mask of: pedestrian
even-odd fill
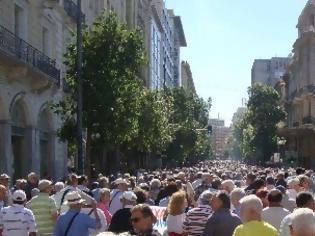
[[[229,179],[227,180],[222,181],[221,185],[221,189],[229,193],[229,194],[234,190],[235,186],[234,181]]]
[[[56,203],[58,210],[60,213],[64,213],[68,211],[69,207],[69,205],[67,204],[65,204],[66,195],[69,193],[74,191],[78,193],[83,200],[89,205],[91,205],[95,202],[94,198],[82,191],[78,188],[78,176],[74,173],[73,173],[69,175],[67,183],[67,186],[59,192],[58,192],[54,198],[56,199]]]
[[[281,205],[282,199],[282,193],[277,189],[273,189],[268,193],[268,197],[269,207],[265,208],[262,212],[262,219],[273,226],[278,230],[280,229],[280,224],[284,217],[290,214],[290,212]]]
[[[36,228],[35,218],[32,211],[24,207],[24,205],[27,199],[25,192],[21,190],[16,190],[13,194],[12,198],[13,202],[12,206],[4,207],[0,212],[0,235],[7,236],[36,236],[37,229]]]
[[[111,198],[109,204],[109,210],[112,215],[113,215],[119,210],[123,208],[122,202],[120,200],[121,197],[125,191],[127,191],[128,186],[128,182],[125,179],[119,178],[114,181],[115,188],[111,191]]]
[[[123,208],[118,210],[113,216],[108,230],[115,233],[120,233],[130,231],[132,231],[132,226],[130,221],[131,215],[131,210],[136,204],[137,198],[135,194],[131,191],[125,191],[120,198]]]
[[[239,188],[235,188],[230,194],[231,203],[233,208],[233,213],[239,216],[240,218],[240,210],[241,206],[240,201],[246,195],[243,189]]]
[[[183,225],[183,229],[184,235],[193,236],[199,236],[203,234],[207,221],[209,217],[213,212],[211,206],[210,206],[212,198],[214,194],[214,193],[207,190],[202,193],[199,198],[198,202],[198,206],[188,211],[185,218]]]
[[[298,208],[293,214],[292,221],[292,225],[291,223],[290,228],[291,236],[314,236],[315,234],[315,216],[313,211],[307,208]]]
[[[213,175],[208,172],[202,174],[202,181],[201,185],[198,186],[195,190],[195,200],[197,200],[201,194],[203,192],[210,189],[213,186],[211,186],[213,179]]]
[[[37,176],[35,172],[32,172],[28,174],[27,179],[26,189],[25,190],[28,202],[32,197],[32,193],[31,195],[32,189],[37,188],[38,188],[38,180]]]
[[[93,209],[95,220],[87,214],[81,213],[80,211],[85,201],[77,191],[71,191],[66,195],[65,200],[65,204],[69,205],[69,210],[65,213],[64,213],[59,216],[55,225],[54,232],[53,236],[89,236],[89,229],[97,229],[101,228],[101,224],[96,208],[96,204],[94,200],[91,205]]]
[[[213,197],[211,202],[211,206],[214,212],[209,218],[206,224],[205,231],[204,229],[203,236],[219,236],[232,235],[236,227],[242,223],[240,219],[236,214],[232,213],[230,209],[231,207],[230,199],[228,193],[224,191],[219,191]]]
[[[183,233],[183,225],[185,217],[185,211],[187,207],[187,203],[186,194],[184,191],[178,191],[173,194],[170,198],[167,209],[168,213],[166,220],[167,231],[169,236],[175,236],[182,235]]]
[[[132,224],[133,230],[134,233],[139,236],[161,236],[161,235],[157,230],[153,229],[153,227],[156,221],[156,217],[154,216],[152,211],[149,205],[145,204],[138,204],[131,209],[131,217],[130,219]]]
[[[4,185],[0,185],[0,210],[4,207],[6,195],[6,187]]]
[[[315,209],[315,202],[313,197],[311,193],[307,192],[301,192],[297,195],[296,200],[296,204],[298,208],[308,208],[314,211]],[[292,219],[294,215],[294,212],[288,215],[282,220],[279,231],[279,236],[290,236],[290,227],[289,227],[292,223]]]
[[[6,190],[6,192],[4,202],[4,206],[8,206],[12,205],[12,197],[9,185],[10,181],[10,177],[6,174],[4,173],[0,175],[0,184],[4,186],[5,186]]]
[[[241,205],[241,217],[243,224],[238,226],[235,230],[233,234],[233,236],[278,236],[278,232],[277,231],[273,226],[266,222],[262,221],[261,216],[263,205],[260,199],[256,196],[252,194],[250,195],[245,197],[240,201]]]
[[[98,203],[97,201],[97,208],[101,209],[105,215],[107,224],[110,225],[112,217],[111,213],[109,212],[108,205],[110,201],[110,190],[107,188],[103,188],[99,190],[100,199]]]
[[[53,232],[54,226],[56,222],[58,215],[57,207],[55,201],[49,195],[52,189],[52,182],[48,180],[40,180],[38,185],[39,191],[40,191],[38,195],[32,198],[26,205],[26,207],[32,211],[35,216],[38,231],[39,235],[51,235]]]

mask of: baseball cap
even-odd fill
[[[13,194],[12,199],[14,200],[12,201],[24,202],[26,199],[26,195],[24,191],[20,190],[16,190]]]

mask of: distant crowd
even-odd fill
[[[74,173],[70,173],[65,181],[54,181],[50,179],[39,179],[35,173],[31,173],[24,179],[17,179],[13,184],[10,176],[4,173],[0,175],[0,236],[50,236],[76,236],[131,235],[148,236],[152,235],[177,236],[308,236],[315,236],[315,227],[314,174],[312,170],[306,170],[302,168],[267,168],[248,165],[235,161],[202,161],[194,166],[169,169],[160,169],[152,171],[139,170],[135,177],[127,173],[118,173],[114,179],[100,174],[96,180],[92,180],[86,175],[79,176]]]

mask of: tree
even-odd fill
[[[82,54],[83,54],[82,72],[83,86],[83,126],[87,131],[87,145],[104,148],[110,151],[115,151],[123,144],[129,142],[137,137],[139,128],[139,118],[140,114],[142,82],[137,76],[141,65],[145,62],[143,43],[139,30],[128,30],[126,25],[118,23],[115,14],[102,14],[95,22],[92,26],[84,31],[83,36]],[[65,62],[67,69],[65,80],[68,86],[69,92],[62,101],[53,105],[56,113],[60,114],[64,122],[64,124],[59,133],[61,138],[70,142],[74,142],[75,131],[76,93],[76,45],[71,43],[65,56]]]
[[[211,107],[211,98],[206,102],[194,93],[187,92],[182,88],[175,88],[170,90],[166,91],[173,100],[173,112],[170,120],[176,129],[173,141],[169,145],[166,151],[167,158],[175,160],[181,163],[182,162],[188,159],[195,158],[205,158],[209,157],[211,150],[209,137],[206,136],[205,131],[198,131],[198,129],[202,129],[206,127],[208,123],[209,112]]]
[[[287,116],[284,110],[280,105],[280,98],[278,93],[271,87],[258,84],[256,84],[248,89],[249,99],[247,106],[247,110],[242,120],[237,124],[238,134],[241,140],[241,148],[244,155],[251,160],[256,162],[260,161],[264,162],[269,161],[271,156],[277,150],[277,144],[276,125]]]

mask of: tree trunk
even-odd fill
[[[85,164],[84,173],[88,176],[92,176],[90,175],[91,173],[91,142],[92,142],[91,138],[91,134],[89,129],[87,129],[86,147]]]

